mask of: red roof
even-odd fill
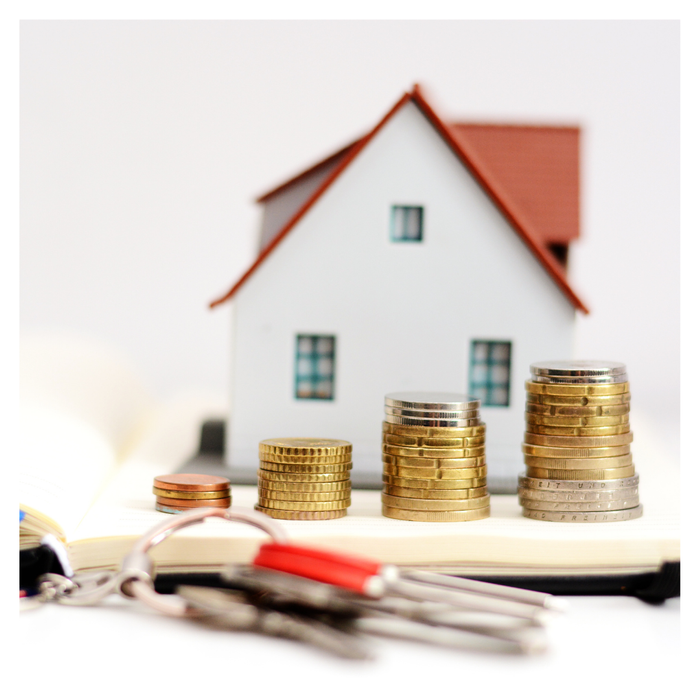
[[[531,226],[531,230],[542,243],[568,243],[579,237],[579,129],[575,127],[523,126],[459,123],[448,126],[460,146],[481,161],[481,168],[509,194]]]
[[[323,167],[331,166],[331,172],[300,208],[265,247],[251,266],[226,294],[209,304],[212,308],[230,299],[381,128],[409,101],[413,101],[489,196],[575,308],[588,314],[588,310],[567,282],[563,267],[544,244],[567,242],[578,236],[578,128],[520,127],[468,124],[445,124],[435,113],[425,100],[417,85],[402,97],[371,132],[259,198],[257,202],[263,202]],[[498,138],[504,139],[499,146]]]

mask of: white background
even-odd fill
[[[199,386],[224,395],[228,313],[207,313],[206,303],[226,289],[253,258],[256,222],[252,197],[370,127],[401,92],[418,79],[425,85],[442,117],[451,118],[580,123],[584,128],[583,240],[573,252],[572,282],[594,311],[580,326],[580,354],[624,360],[631,369],[635,405],[673,426],[677,422],[679,383],[679,153],[678,24],[542,23],[298,24],[164,25],[61,24],[22,27],[21,326],[77,330],[100,337],[129,354],[154,391],[165,397],[182,386]],[[379,649],[383,664],[343,672],[313,653],[239,639],[233,643],[183,634],[178,643],[165,619],[156,626],[136,612],[55,609],[26,620],[15,650],[26,661],[16,667],[17,696],[33,671],[57,685],[57,698],[97,692],[111,698],[153,689],[160,693],[161,669],[185,670],[165,691],[177,697],[213,687],[197,674],[223,668],[226,680],[213,685],[244,696],[266,697],[283,686],[295,698],[319,672],[323,680],[336,679],[333,698],[400,691],[405,698],[488,691],[491,697],[538,697],[549,688],[573,697],[634,692],[641,698],[676,689],[678,678],[678,600],[657,610],[632,600],[588,598],[572,601],[573,609],[552,631],[552,653],[543,664],[505,659],[491,663],[402,644]],[[572,9],[577,15],[626,15],[615,1]],[[684,133],[684,146],[694,148],[684,167],[697,161],[696,118]],[[13,177],[17,159],[10,107],[10,138],[3,151]],[[4,33],[6,65],[14,69],[14,26]],[[686,85],[696,41],[685,22]],[[684,290],[692,285],[692,243],[686,241]],[[693,624],[685,624],[685,669],[689,668]],[[641,10],[673,17],[676,3]],[[693,399],[694,373],[685,372],[686,404]],[[6,210],[12,223],[15,187],[10,180]],[[686,488],[686,514],[693,516],[695,493]],[[113,15],[143,13],[125,1]],[[694,582],[689,570],[688,546],[684,547],[684,582]],[[698,116],[693,98],[685,100],[685,117]],[[691,217],[696,190],[690,191],[684,216]],[[684,597],[684,612],[697,607],[693,595]],[[7,577],[7,602],[15,581]],[[53,6],[37,11],[61,15]],[[4,300],[17,298],[10,285]]]
[[[422,83],[439,114],[447,119],[582,125],[582,239],[571,252],[571,282],[593,311],[578,322],[578,356],[626,361],[633,387],[634,405],[662,425],[670,450],[678,450],[680,321],[679,236],[680,148],[680,31],[678,22],[491,22],[469,21],[361,22],[115,22],[31,21],[20,27],[20,246],[20,318],[22,329],[57,329],[90,333],[123,350],[155,393],[165,397],[186,386],[226,396],[229,313],[224,309],[209,311],[206,304],[227,290],[252,261],[256,250],[258,218],[254,197],[369,129],[414,81]]]

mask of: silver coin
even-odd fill
[[[477,418],[450,420],[444,420],[424,418],[414,418],[401,416],[385,415],[385,423],[397,425],[431,427],[444,427],[461,428],[481,425],[481,418]]]
[[[480,413],[478,409],[461,411],[439,411],[417,410],[412,410],[401,408],[385,406],[385,415],[391,415],[402,416],[412,418],[425,418],[443,420],[464,420],[472,418],[478,418]]]
[[[563,502],[559,501],[537,501],[519,498],[519,502],[522,507],[531,510],[535,510],[551,512],[602,512],[619,511],[632,508],[639,505],[639,498],[638,497],[613,501],[591,501],[575,502],[567,501]]]
[[[533,375],[531,379],[532,383],[557,384],[600,385],[624,383],[629,381],[627,373],[622,375],[591,377],[571,377],[537,376]]]
[[[179,514],[185,511],[184,509],[180,509],[173,507],[166,506],[156,503],[155,508],[156,511],[169,514]]]
[[[480,400],[463,394],[447,392],[426,392],[417,391],[413,392],[400,392],[385,395],[385,406],[414,410],[449,411],[462,411],[478,409],[480,405]]]
[[[568,480],[551,480],[528,477],[523,473],[518,476],[519,488],[523,488],[539,490],[565,491],[608,490],[614,490],[622,488],[631,488],[638,487],[639,483],[639,475],[635,474],[634,476],[625,478],[608,480],[588,480],[584,481]]]
[[[559,490],[555,491],[519,488],[518,495],[520,499],[535,501],[558,502],[603,502],[632,499],[638,497],[639,491],[637,487],[610,490],[585,490],[571,491]]]
[[[533,363],[530,367],[531,373],[535,376],[584,377],[615,376],[626,374],[626,367],[623,363],[606,361],[590,360],[575,360],[573,361],[553,361]]]
[[[622,510],[591,512],[558,512],[528,509],[523,509],[522,515],[528,518],[553,522],[580,523],[599,523],[621,521],[635,519],[641,517],[643,513],[643,507],[640,503],[637,507]]]

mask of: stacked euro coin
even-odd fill
[[[307,438],[281,438],[261,441],[259,445],[258,502],[255,509],[277,519],[298,520],[326,520],[339,518],[346,515],[351,502],[351,490],[350,471],[352,467],[352,444],[342,440]]]
[[[385,398],[385,417],[382,443],[383,475],[382,512],[384,516],[396,519],[429,522],[451,522],[476,520],[488,517],[490,513],[490,499],[486,485],[485,426],[480,417],[480,401],[461,394],[437,392],[402,392],[389,394]]]
[[[634,519],[643,515],[638,490],[639,478],[635,471],[631,451],[632,435],[629,422],[630,399],[629,386],[625,365],[617,362],[595,361],[553,361],[531,364],[531,381],[526,382],[526,430],[522,447],[527,472],[519,477],[519,499],[525,517],[542,520],[564,522],[605,522]]]
[[[173,474],[154,477],[153,492],[156,496],[156,511],[173,514],[195,508],[208,507],[227,508],[231,505],[230,488],[230,482],[228,478],[198,474]]]

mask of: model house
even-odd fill
[[[260,198],[263,214],[259,256],[238,282],[211,306],[229,303],[232,315],[230,415],[227,430],[227,460],[236,474],[255,474],[260,439],[287,436],[337,437],[353,442],[354,480],[381,483],[381,433],[385,393],[410,390],[463,392],[482,399],[482,418],[487,423],[487,458],[491,490],[513,490],[522,467],[521,445],[524,427],[525,385],[531,361],[572,358],[575,317],[587,309],[566,280],[568,246],[579,235],[579,132],[577,128],[448,123],[438,117],[417,86],[402,97],[368,134]]]

